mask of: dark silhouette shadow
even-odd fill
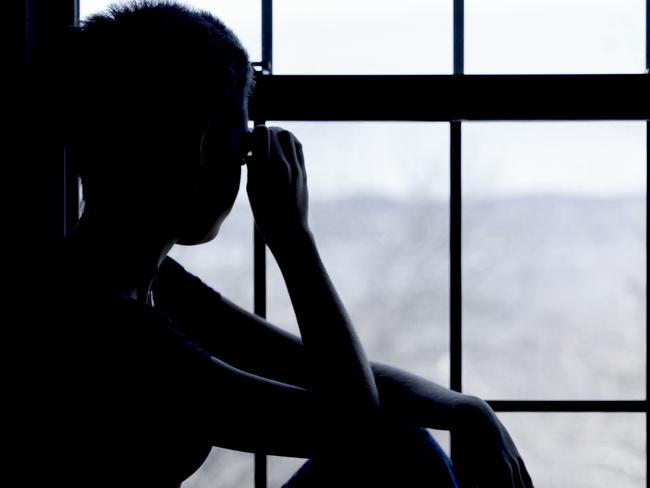
[[[302,144],[288,131],[260,126],[248,131],[247,101],[253,82],[248,57],[235,36],[215,17],[170,3],[140,2],[114,7],[87,20],[81,30],[70,33],[67,46],[68,70],[73,76],[77,109],[67,114],[66,134],[82,180],[85,206],[80,222],[58,246],[43,253],[41,287],[48,292],[27,316],[38,317],[37,372],[33,379],[35,443],[45,443],[48,451],[37,475],[53,485],[177,487],[202,464],[212,446],[277,455],[310,458],[288,486],[457,486],[455,477],[466,486],[532,486],[523,462],[505,429],[485,402],[447,389],[397,368],[368,361],[348,316],[323,265],[307,217],[308,200]],[[166,255],[172,246],[201,244],[215,238],[237,195],[244,158],[249,151],[247,191],[257,225],[283,273],[302,334],[297,338],[233,304]],[[450,430],[458,446],[456,471],[425,428]]]

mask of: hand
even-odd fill
[[[471,397],[468,401],[458,408],[456,425],[451,432],[454,449],[454,469],[460,488],[511,488],[532,488],[533,484],[522,458],[508,432],[487,403],[475,397]]]
[[[274,252],[291,244],[294,237],[303,233],[309,233],[308,220],[308,193],[302,146],[291,132],[277,127],[260,126],[255,127],[252,134],[252,157],[248,164],[248,174],[247,191],[256,224],[270,248]]]

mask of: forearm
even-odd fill
[[[314,267],[310,269],[311,263],[304,263],[293,254],[291,264],[284,273],[286,280],[296,279],[298,283],[292,294],[292,300],[301,329],[304,345],[308,348],[308,340],[320,347],[315,351],[320,354],[319,361],[326,365],[326,371],[338,374],[345,379],[352,379],[347,372],[353,368],[365,368],[368,364],[370,371],[364,370],[364,374],[371,374],[374,385],[377,389],[382,411],[397,422],[423,427],[445,430],[451,430],[454,425],[457,409],[471,401],[472,397],[453,391],[424,378],[394,367],[380,363],[365,363],[365,355],[345,311],[336,294],[319,259]],[[345,364],[340,360],[346,358],[359,361],[355,364]],[[322,330],[330,324],[337,325],[338,329],[333,328]],[[308,273],[314,273],[310,280],[305,279]],[[359,384],[367,380],[364,378],[358,378]],[[304,357],[308,358],[311,353],[308,349]],[[342,368],[340,372],[336,371],[337,366]],[[287,280],[291,295],[292,288]]]
[[[307,389],[312,389],[306,355],[301,339],[246,311],[223,297],[199,279],[189,273],[171,258],[167,258],[161,267],[158,280],[155,284],[156,303],[174,322],[180,329],[213,355],[233,366],[247,372]],[[383,409],[389,416],[400,422],[432,428],[448,429],[453,419],[453,413],[458,403],[465,401],[469,397],[451,391],[428,380],[395,367],[371,361],[371,367]],[[337,359],[333,356],[328,358],[329,364]]]
[[[382,408],[386,414],[397,422],[415,426],[443,430],[453,430],[457,417],[458,408],[474,401],[474,397],[459,393],[437,384],[427,379],[392,366],[381,363],[371,362],[372,369],[379,392]]]
[[[373,374],[357,335],[324,267],[311,234],[306,231],[297,233],[289,249],[275,249],[274,253],[284,277],[298,322],[305,351],[305,355],[312,378],[312,387],[329,397],[334,394],[349,406],[379,408],[379,398]]]

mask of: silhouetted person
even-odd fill
[[[121,486],[174,488],[201,466],[212,446],[310,459],[289,482],[289,486],[455,486],[454,475],[462,486],[532,487],[523,462],[507,432],[486,403],[475,397],[459,394],[401,370],[368,361],[347,314],[322,263],[307,218],[308,201],[302,146],[289,131],[259,126],[249,135],[246,105],[252,81],[248,58],[236,37],[213,16],[170,3],[145,2],[120,6],[89,18],[72,43],[76,86],[82,90],[71,118],[71,145],[79,162],[85,207],[79,224],[52,255],[45,288],[49,300],[37,306],[49,319],[40,332],[45,348],[39,397],[44,407],[38,418],[45,450],[38,464],[50,486]],[[280,267],[300,326],[301,338],[294,337],[222,297],[166,255],[175,244],[194,245],[213,239],[230,210],[238,191],[243,157],[251,149],[247,190],[256,223]],[[455,469],[424,428],[451,430],[459,454]]]

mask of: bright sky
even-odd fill
[[[643,193],[646,188],[646,130],[643,122],[598,122],[546,123],[466,123],[463,129],[463,183],[466,197],[528,193],[563,193],[605,196]],[[450,73],[452,65],[452,0],[274,0],[274,72],[278,74],[313,74]],[[466,0],[466,27],[465,56],[467,73],[639,73],[645,70],[645,0]],[[448,124],[405,123],[293,123],[284,125],[294,130],[305,146],[311,188],[315,198],[370,192],[398,198],[421,197],[445,198],[448,194]],[[261,0],[196,0],[183,2],[213,12],[235,31],[255,61],[261,57]],[[104,0],[80,0],[82,18],[112,3]]]

